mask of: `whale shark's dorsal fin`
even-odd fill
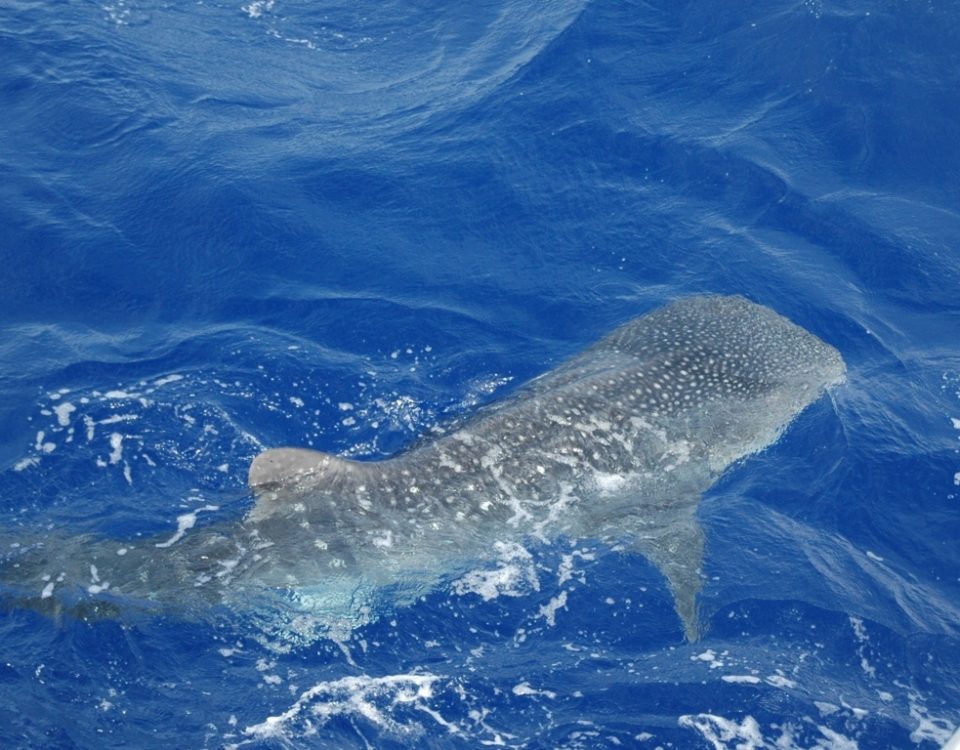
[[[287,486],[307,481],[311,483],[315,479],[349,470],[347,465],[357,463],[331,454],[307,449],[293,448],[281,448],[264,451],[256,456],[249,469],[248,484],[255,491],[269,490],[281,486]]]
[[[322,486],[332,487],[369,473],[377,463],[355,461],[324,452],[297,448],[280,448],[264,451],[256,456],[249,469],[248,483],[256,496],[256,505],[248,516],[249,520],[258,521],[272,515],[283,508],[284,499],[291,490],[305,491]]]

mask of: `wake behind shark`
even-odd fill
[[[257,502],[246,518],[191,534],[171,545],[141,544],[133,549],[87,545],[88,554],[66,562],[48,553],[40,564],[17,560],[14,575],[20,588],[30,579],[44,600],[77,575],[96,578],[81,598],[115,602],[126,594],[163,604],[191,599],[230,603],[268,591],[294,591],[300,604],[327,610],[364,609],[378,590],[415,595],[487,555],[493,541],[589,536],[627,542],[654,564],[666,578],[688,640],[698,638],[697,600],[704,557],[704,537],[695,515],[700,496],[731,464],[772,444],[796,415],[844,378],[845,366],[838,351],[772,310],[739,297],[700,296],[681,299],[623,325],[564,364],[527,384],[511,397],[484,410],[451,432],[387,460],[363,462],[296,447],[267,450],[254,458],[248,480]]]

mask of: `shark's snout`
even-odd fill
[[[257,455],[251,463],[248,474],[248,484],[251,489],[266,489],[272,484],[276,484],[279,473],[278,466],[279,462],[273,451],[266,451]]]

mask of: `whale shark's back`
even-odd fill
[[[597,343],[594,348],[626,352],[643,358],[667,351],[683,351],[690,354],[725,351],[748,355],[751,368],[768,372],[785,366],[794,367],[803,362],[812,365],[842,364],[839,353],[818,338],[773,310],[738,296],[700,295],[680,299],[620,326]]]
[[[613,426],[612,441],[626,437],[634,450],[641,444],[633,439],[638,418],[644,427],[662,429],[705,450],[710,471],[716,475],[732,462],[771,444],[792,419],[828,388],[843,381],[846,368],[837,349],[770,309],[740,297],[709,295],[684,298],[625,323],[565,363],[518,390],[511,405],[493,406],[493,412],[513,408],[535,412],[535,422],[541,425],[573,419],[574,426],[586,420]],[[495,431],[500,428],[495,417],[475,424],[483,432],[484,422]],[[587,430],[596,443],[596,429]]]
[[[701,295],[683,298],[625,323],[560,367],[529,384],[539,393],[577,383],[595,374],[639,367],[651,387],[688,403],[737,396],[746,397],[786,381],[802,386],[808,383],[818,392],[844,380],[845,366],[838,350],[771,309],[738,296]]]

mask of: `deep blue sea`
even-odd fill
[[[0,7],[0,531],[5,546],[50,535],[139,540],[242,517],[254,503],[246,486],[249,462],[261,449],[290,444],[371,460],[397,454],[439,425],[468,418],[629,319],[691,293],[739,294],[774,309],[841,350],[848,379],[800,415],[776,444],[729,469],[698,506],[706,541],[701,640],[687,643],[663,577],[645,558],[588,538],[516,545],[493,540],[470,574],[332,637],[270,612],[191,618],[172,613],[88,620],[9,602],[0,612],[0,748],[575,748],[835,750],[943,747],[960,726],[960,5],[936,0],[643,1],[326,2],[322,0],[6,0]]]

